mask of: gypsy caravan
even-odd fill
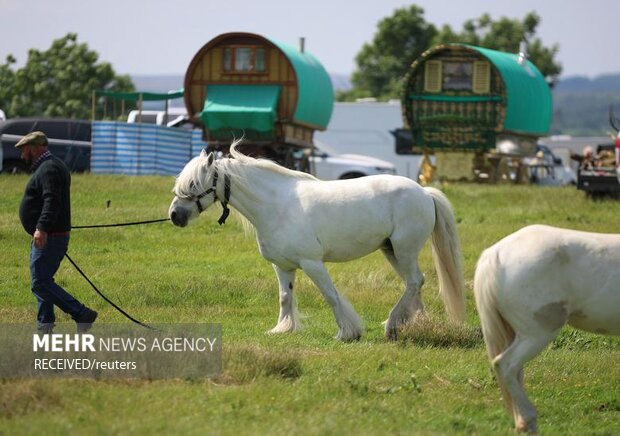
[[[453,179],[477,179],[506,177],[506,169],[499,168],[501,163],[513,165],[518,169],[522,157],[534,152],[538,138],[548,133],[552,115],[552,100],[550,88],[539,70],[522,54],[514,54],[463,44],[449,44],[435,47],[425,52],[413,63],[410,71],[406,77],[402,102],[404,128],[410,132],[410,140],[398,148],[401,153],[423,153],[435,155],[437,175],[442,178]],[[512,177],[517,180],[521,176],[513,173]]]
[[[302,40],[298,48],[256,34],[246,33],[225,33],[211,40],[196,53],[186,72],[184,86],[185,105],[192,122],[203,129],[203,135],[212,150],[226,151],[232,139],[244,137],[243,145],[239,148],[245,153],[267,157],[288,166],[299,166],[297,156],[309,153],[313,145],[313,134],[315,130],[325,130],[329,122],[333,106],[333,90],[329,76],[319,61],[304,49]]]

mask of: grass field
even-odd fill
[[[407,329],[395,344],[384,341],[382,322],[402,292],[401,283],[379,252],[351,263],[328,266],[338,288],[350,300],[366,324],[366,332],[360,342],[344,343],[334,340],[337,330],[331,310],[305,275],[297,274],[296,293],[307,329],[299,333],[273,336],[264,333],[276,323],[278,312],[277,283],[270,264],[260,257],[252,238],[245,237],[240,224],[232,220],[220,228],[216,222],[220,209],[215,207],[186,229],[178,229],[167,223],[136,227],[73,231],[69,253],[99,287],[131,314],[147,322],[214,322],[223,324],[223,372],[216,380],[112,381],[52,380],[0,380],[0,434],[120,433],[125,434],[169,433],[200,434],[510,434],[513,420],[505,411],[489,367],[478,327],[471,288],[476,259],[483,249],[526,224],[541,223],[601,232],[619,232],[620,202],[590,202],[574,189],[456,184],[442,187],[455,208],[464,255],[468,308],[467,328],[447,328],[428,245],[423,252],[421,266],[426,278],[422,296],[431,316],[429,321]],[[539,412],[539,429],[543,434],[620,434],[620,339],[593,335],[566,328],[557,340],[526,368],[526,387]],[[85,225],[165,217],[171,198],[172,178],[74,175],[72,191],[73,225]],[[29,239],[18,222],[17,209],[26,180],[26,176],[0,177],[0,323],[34,323],[35,301],[29,290],[28,261]],[[101,323],[125,323],[124,318],[94,293],[67,261],[57,275],[58,282],[100,313]],[[61,313],[58,321],[70,321]]]

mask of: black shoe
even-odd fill
[[[97,312],[86,307],[83,312],[78,318],[74,318],[77,324],[77,333],[84,333],[88,331],[92,328],[92,324],[94,323],[97,318],[98,314]]]

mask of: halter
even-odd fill
[[[217,183],[219,176],[217,169],[215,169],[212,187],[208,189],[202,193],[194,197],[199,213],[202,213],[204,210],[200,200],[204,197],[212,193],[214,194],[214,199],[219,200],[221,204],[223,209],[222,214],[218,220],[219,225],[223,225],[230,213],[230,211],[227,205],[230,199],[230,178],[228,174],[224,174],[224,200],[219,199],[216,191]]]

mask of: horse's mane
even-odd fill
[[[203,163],[207,157],[197,156],[190,160],[185,166],[181,172],[177,177],[174,185],[173,192],[177,197],[186,198],[192,195],[197,190],[204,191],[204,181],[202,175],[204,166]],[[197,189],[194,189],[194,185]]]
[[[230,147],[230,153],[233,159],[246,165],[267,170],[282,175],[299,179],[312,180],[318,180],[310,174],[286,168],[270,160],[261,158],[253,158],[242,153],[237,149],[237,145],[243,141],[241,140],[235,140]]]
[[[236,178],[238,182],[244,180],[243,167],[250,167],[262,169],[284,176],[304,180],[319,180],[310,174],[298,171],[288,169],[268,159],[258,159],[245,155],[238,150],[237,146],[242,140],[235,140],[230,147],[230,152],[231,158],[225,158],[215,161],[215,165],[230,176]],[[180,198],[189,197],[193,192],[206,190],[204,183],[205,179],[204,175],[205,163],[208,158],[207,156],[197,156],[188,162],[176,179],[173,193]],[[231,162],[233,160],[243,165],[236,165]]]

